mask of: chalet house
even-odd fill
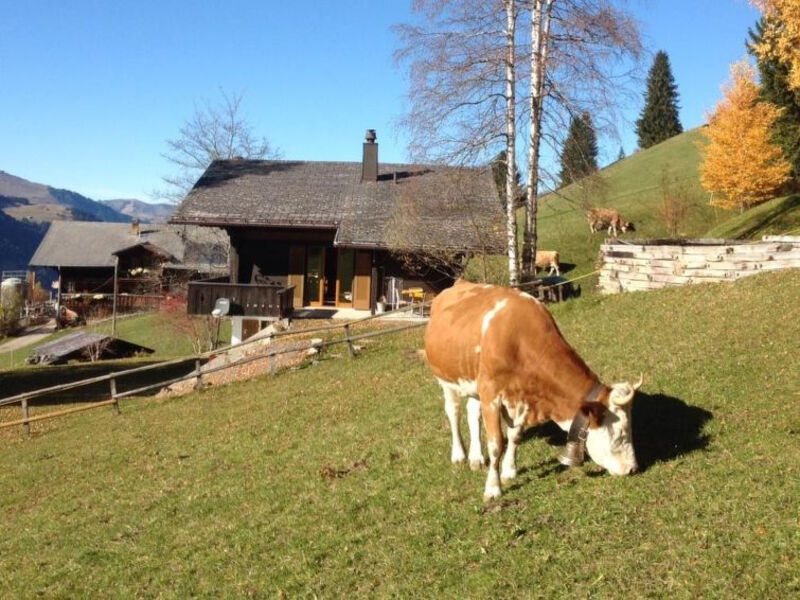
[[[204,278],[226,274],[228,265],[228,239],[224,232],[218,229],[156,224],[61,221],[53,221],[29,263],[29,268],[52,268],[58,271],[59,303],[88,296],[98,300],[113,295],[115,264],[118,272],[118,293],[128,295],[157,295],[197,277]]]
[[[201,282],[190,284],[189,312],[208,315],[217,297],[237,297],[241,316],[268,316],[272,300],[252,294],[252,287],[265,286],[292,291],[292,307],[347,307],[374,311],[378,299],[391,293],[389,283],[436,292],[451,284],[453,278],[431,267],[424,257],[439,253],[469,253],[502,251],[503,214],[491,168],[463,169],[414,164],[379,164],[375,131],[368,130],[361,162],[271,161],[235,159],[213,161],[172,217],[170,223],[220,227],[226,230],[231,239],[230,280],[205,289]],[[202,291],[203,299],[192,296]]]

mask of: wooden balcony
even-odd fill
[[[230,302],[230,310],[227,316],[238,316],[281,319],[290,317],[293,309],[294,286],[286,287],[275,284],[237,284],[229,283],[226,278],[189,282],[187,297],[187,313],[194,315],[210,315],[218,298],[227,298]]]

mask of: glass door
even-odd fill
[[[354,249],[341,248],[337,249],[338,257],[336,288],[336,306],[352,307],[353,301],[353,282],[355,271],[355,253]]]
[[[304,287],[305,293],[305,303],[312,306],[321,306],[323,302],[324,282],[325,248],[322,246],[311,246],[307,247],[306,262],[305,283]]]

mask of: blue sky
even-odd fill
[[[404,112],[405,74],[393,64],[392,54],[396,44],[390,25],[410,19],[410,0],[270,1],[185,2],[140,0],[136,2],[7,0],[0,4],[0,169],[40,183],[74,190],[97,199],[136,197],[144,200],[171,168],[161,156],[166,144],[203,99],[217,100],[220,88],[245,94],[244,110],[251,123],[290,159],[327,160],[359,160],[364,129],[377,128],[381,162],[406,160],[405,141],[396,124]],[[685,129],[702,124],[705,112],[715,104],[730,63],[743,57],[746,32],[759,16],[746,0],[634,0],[629,4],[640,21],[648,50],[664,49],[669,54],[681,99],[681,116]],[[620,124],[623,145],[628,153],[636,146],[631,122]],[[620,143],[605,140],[605,159],[615,158]],[[640,105],[625,111],[630,122],[636,118]]]

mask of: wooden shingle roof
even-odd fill
[[[202,272],[225,271],[227,267],[228,238],[224,231],[214,228],[169,225],[163,224],[141,224],[138,237],[133,231],[130,223],[117,223],[70,221],[53,221],[29,263],[31,267],[113,267],[115,262],[114,253],[139,244],[148,244],[160,250],[163,254],[172,258],[168,265],[177,268],[192,268]]]
[[[491,169],[459,169],[427,165],[399,164],[381,164],[377,181],[361,183],[362,163],[356,162],[268,161],[235,159],[214,161],[197,182],[173,216],[170,222],[198,225],[327,228],[336,230],[336,244],[342,246],[385,248],[416,248],[427,247],[481,250],[497,250],[503,247],[503,214]]]

